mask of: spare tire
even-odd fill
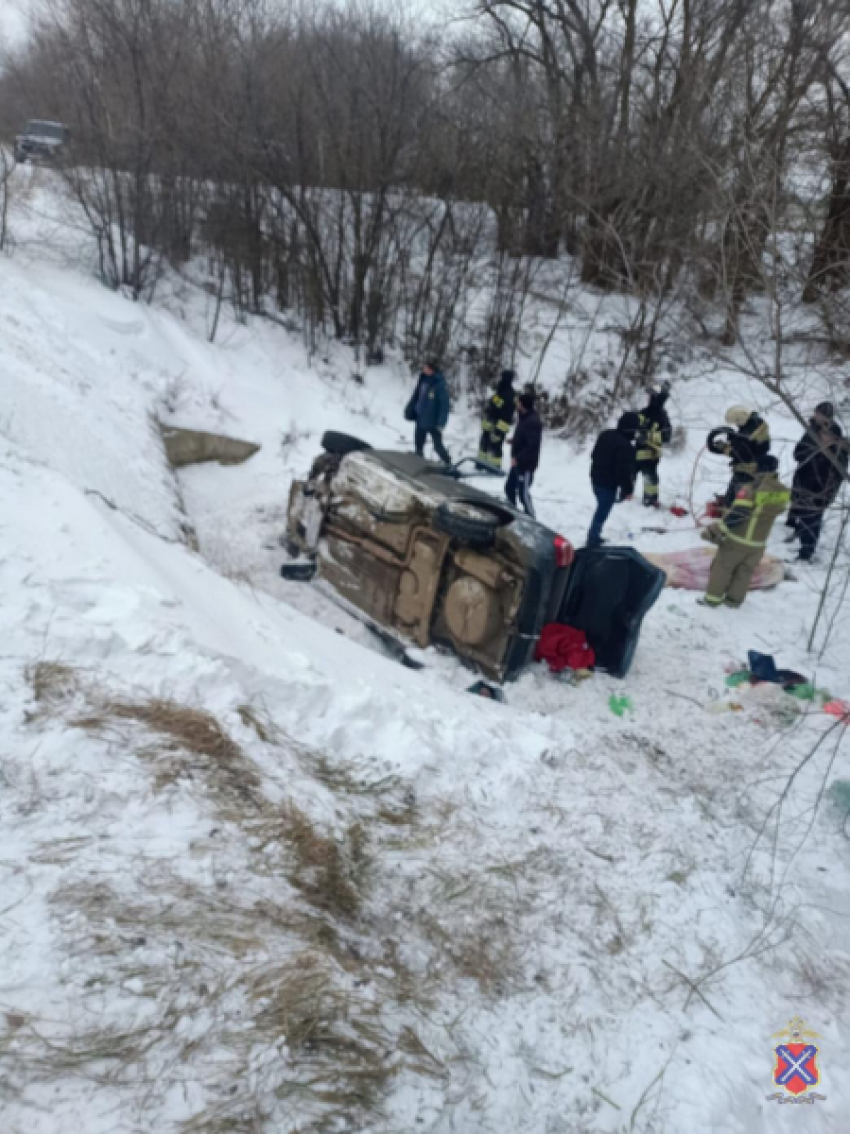
[[[437,530],[455,538],[471,548],[484,550],[493,546],[497,530],[501,525],[499,516],[469,503],[443,503],[438,506],[434,519],[434,525]]]
[[[326,431],[321,438],[321,447],[328,453],[343,456],[354,452],[370,450],[372,446],[364,441],[351,435],[334,431]]]

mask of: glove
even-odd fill
[[[702,539],[715,545],[720,545],[725,537],[725,534],[722,529],[715,525],[712,525],[707,528],[702,530],[700,534]]]

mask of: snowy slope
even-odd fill
[[[757,838],[788,774],[830,723],[817,711],[783,724],[774,704],[749,696],[741,712],[723,712],[725,668],[757,647],[850,697],[850,665],[841,634],[819,662],[804,651],[821,572],[752,597],[741,612],[702,611],[687,592],[666,592],[647,621],[635,667],[625,684],[601,675],[573,689],[536,670],[509,689],[505,707],[467,696],[468,672],[440,656],[417,675],[389,661],[354,622],[311,591],[276,578],[288,480],[308,465],[324,427],[344,429],[386,446],[406,441],[404,372],[388,364],[353,382],[351,357],[338,346],[316,361],[278,326],[226,324],[216,345],[205,342],[203,302],[190,294],[149,309],[106,292],[66,260],[80,237],[61,228],[64,205],[41,178],[17,218],[18,249],[0,264],[2,423],[0,442],[3,729],[0,884],[0,1084],[4,1132],[113,1134],[154,1130],[341,1130],[585,1134],[725,1132],[845,1131],[850,1107],[847,979],[850,963],[848,845],[832,808],[811,812],[822,778],[850,778],[847,755],[824,743],[794,786],[778,822]],[[732,373],[677,375],[673,412],[690,429],[687,450],[664,464],[664,498],[708,498],[726,470],[696,455],[728,402],[759,396]],[[771,1103],[771,1035],[797,1013],[821,1034],[824,1102],[804,1111]],[[547,438],[536,496],[542,518],[580,543],[591,514],[586,452]],[[262,452],[240,468],[201,467],[171,478],[150,415],[260,441]],[[644,510],[628,504],[615,512],[609,536],[648,549],[694,546],[694,522],[668,517],[669,534],[647,533]],[[173,705],[210,713],[233,743],[194,752],[176,738]],[[475,442],[475,421],[459,406],[447,436],[456,453]],[[45,215],[68,237],[61,256],[40,237]],[[612,692],[630,694],[635,710],[620,720],[607,707]],[[767,405],[775,435],[792,440],[797,428]],[[187,516],[199,534],[201,555],[180,541]]]

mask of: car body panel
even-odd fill
[[[589,641],[599,641],[600,667],[624,673],[631,661],[642,617],[657,595],[651,593],[661,573],[636,554],[580,554],[578,568],[566,566],[556,549],[557,533],[486,493],[446,474],[446,468],[409,453],[370,450],[318,457],[307,480],[294,482],[290,494],[287,543],[295,551],[315,557],[317,584],[375,625],[416,646],[444,645],[497,681],[514,679],[530,664],[543,625],[573,611],[587,622]],[[458,514],[492,520],[492,544],[482,549],[441,530],[437,510],[448,505]],[[606,596],[590,600],[585,591],[607,586]],[[626,589],[619,598],[609,589],[612,583]]]

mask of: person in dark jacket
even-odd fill
[[[631,412],[622,415],[616,428],[603,431],[598,438],[591,455],[591,484],[598,505],[590,527],[586,547],[598,547],[602,543],[601,532],[615,504],[632,498],[637,473],[634,443],[640,428],[639,415]]]
[[[640,428],[636,448],[637,472],[643,476],[643,505],[649,507],[659,507],[659,477],[658,470],[663,447],[671,441],[672,427],[665,405],[669,397],[670,384],[664,381],[659,388],[651,390],[647,407],[639,414]]]
[[[723,427],[714,430],[708,435],[707,446],[710,452],[730,457],[732,476],[726,492],[720,500],[725,508],[731,507],[739,490],[754,480],[761,460],[768,455],[771,443],[768,425],[760,416],[745,406],[738,405],[730,407],[726,414],[727,426],[734,426],[733,430]]]
[[[825,401],[817,406],[806,432],[794,449],[794,460],[798,463],[793,480],[792,507],[786,522],[800,542],[799,559],[804,562],[812,561],[820,536],[825,512],[834,501],[847,474],[850,461],[850,451],[841,429],[834,420],[834,406]]]
[[[517,495],[526,513],[531,516],[535,515],[530,494],[530,489],[539,461],[542,442],[542,423],[536,411],[533,394],[526,392],[519,396],[517,407],[518,421],[511,443],[511,468],[505,487],[506,495],[513,506],[517,506]]]
[[[449,418],[450,404],[446,381],[435,360],[425,364],[418,380],[417,385],[405,411],[405,417],[415,422],[415,450],[418,456],[423,456],[426,439],[430,436],[437,454],[443,463],[450,464],[451,459],[443,443],[442,434]]]
[[[501,472],[502,466],[503,445],[514,419],[516,397],[514,387],[515,373],[511,370],[503,370],[497,388],[486,404],[482,424],[482,430],[476,464],[488,471]]]

